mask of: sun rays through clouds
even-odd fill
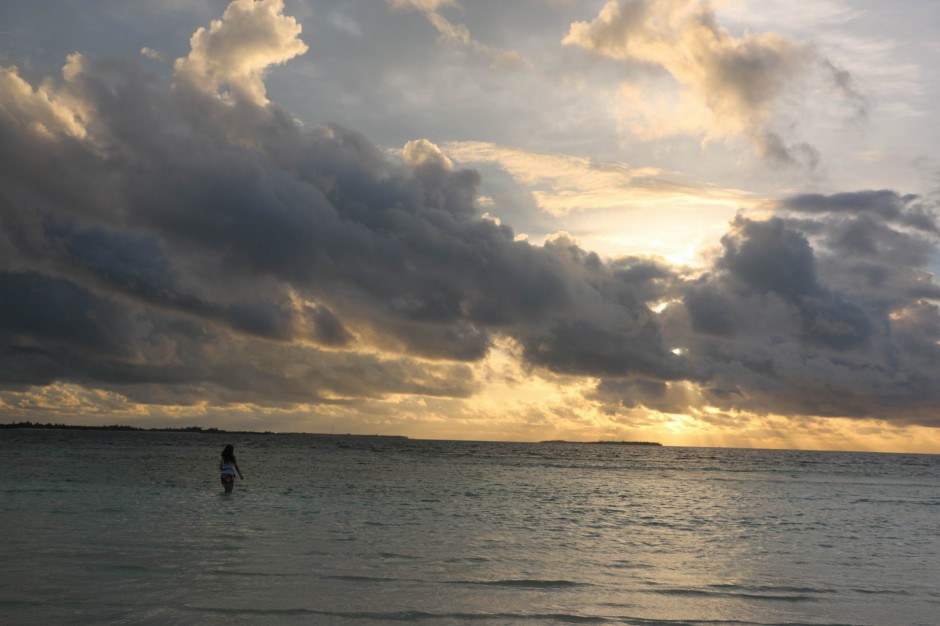
[[[353,8],[268,0],[235,0],[208,20],[182,5],[146,39],[122,42],[124,53],[68,49],[46,75],[22,51],[0,50],[0,409],[5,420],[156,424],[187,422],[263,430],[330,430],[473,439],[642,439],[674,444],[940,450],[940,326],[934,160],[915,147],[905,156],[912,172],[925,171],[923,188],[843,186],[835,176],[851,163],[871,164],[901,145],[871,145],[864,160],[847,145],[906,121],[866,88],[865,69],[849,64],[799,21],[777,30],[761,20],[744,29],[742,13],[694,0],[611,0],[590,10],[572,3],[481,7],[468,2],[399,0]],[[836,142],[818,128],[850,125],[856,134]],[[127,23],[127,14],[101,4],[99,19]],[[192,37],[169,37],[183,21]],[[380,140],[359,132],[358,124],[379,130]]]

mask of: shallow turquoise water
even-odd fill
[[[940,456],[557,444],[506,444],[303,436],[80,431],[0,431],[0,624],[163,624],[176,623],[377,624],[417,622],[427,624],[698,624],[938,624],[940,600]],[[245,477],[228,496],[221,493],[217,470],[219,450],[233,442]]]

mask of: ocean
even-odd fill
[[[508,443],[429,441],[376,437],[53,430],[0,430],[0,624],[426,624],[430,625],[677,624],[814,624],[893,625],[940,624],[940,456],[558,443]],[[244,477],[229,495],[222,493],[218,469],[219,453],[225,443],[233,443]]]

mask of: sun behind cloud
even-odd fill
[[[263,429],[322,430],[338,422],[344,431],[478,439],[645,439],[667,443],[925,450],[935,445],[940,384],[940,290],[931,271],[939,234],[933,197],[886,189],[766,194],[700,179],[645,158],[617,160],[488,140],[485,133],[415,133],[391,150],[342,125],[302,120],[280,103],[266,81],[278,66],[309,62],[299,24],[278,0],[233,1],[220,19],[198,29],[168,76],[141,70],[139,56],[120,62],[72,53],[58,77],[42,80],[11,65],[0,70],[0,220],[0,402],[6,419],[113,423],[117,416],[144,425],[185,421]],[[608,3],[596,19],[569,27],[568,45],[657,71],[733,132],[753,140],[756,132],[773,131],[775,108],[807,63],[803,46],[777,35],[734,36],[719,27],[705,4],[661,1]],[[485,63],[492,50],[442,16],[452,3],[412,1],[409,28],[441,29],[424,47],[457,46],[448,63],[464,63],[497,84],[506,76]],[[469,165],[486,166],[531,201],[532,212],[556,228],[532,237],[516,231],[500,195],[484,192],[484,177]],[[700,254],[692,267],[672,263],[692,246]],[[794,142],[780,135],[778,149],[795,159]],[[601,253],[594,243],[619,243],[617,254]]]

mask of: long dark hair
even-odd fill
[[[235,462],[234,448],[233,445],[226,445],[223,449],[221,455],[223,461]]]

